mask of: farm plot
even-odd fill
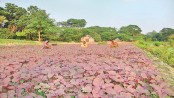
[[[174,96],[174,92],[172,87],[169,87],[155,67],[153,67],[151,61],[145,54],[142,50],[130,44],[122,44],[117,48],[110,48],[106,45],[91,45],[87,48],[81,48],[80,45],[60,45],[52,47],[52,49],[43,49],[39,46],[24,46],[0,47],[0,98],[40,98],[101,98],[146,98],[158,96],[161,98],[165,98],[167,97]]]

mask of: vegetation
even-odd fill
[[[81,37],[82,37],[87,34],[92,36],[97,42],[100,41],[105,41],[112,40],[118,38],[124,41],[131,41],[136,37],[141,35],[141,27],[140,29],[137,25],[133,25],[123,26],[119,31],[115,28],[111,27],[104,27],[94,26],[86,28],[87,27],[85,27],[87,23],[85,19],[77,19],[71,18],[66,20],[68,21],[57,22],[53,19],[49,17],[49,15],[46,11],[41,9],[36,6],[31,5],[26,9],[10,3],[6,3],[5,7],[4,8],[0,7],[0,38],[7,39],[19,39],[34,40],[32,41],[40,40],[38,41],[49,39],[47,40],[58,41],[62,41],[71,42],[69,41],[79,42]]]
[[[99,42],[99,44],[103,44],[103,42],[105,42],[109,40],[119,39],[122,41],[138,41],[137,45],[149,51],[160,58],[164,61],[173,66],[172,62],[174,62],[173,54],[174,40],[174,29],[172,28],[164,28],[158,32],[156,31],[148,32],[145,36],[142,32],[141,28],[136,25],[131,24],[127,26],[123,26],[119,29],[112,27],[103,27],[97,26],[85,27],[87,23],[85,19],[77,19],[71,18],[66,20],[68,21],[57,22],[53,19],[49,17],[49,15],[46,11],[41,9],[36,6],[31,5],[26,9],[10,3],[6,3],[6,7],[0,7],[0,39],[11,39],[26,40],[38,41],[45,40],[57,41],[70,42],[79,42],[82,36],[89,35],[93,37],[96,42]],[[4,44],[1,40],[1,45]]]
[[[108,96],[112,96],[123,91],[125,92],[125,96],[135,97],[134,95],[139,97],[162,98],[172,96],[174,95],[172,89],[170,90],[161,77],[158,77],[158,73],[155,69],[151,68],[151,60],[146,57],[143,52],[129,44],[121,45],[116,49],[110,49],[106,45],[108,41],[116,39],[123,41],[136,42],[136,45],[146,50],[171,66],[174,67],[174,28],[164,28],[158,32],[156,31],[149,32],[146,34],[142,34],[142,30],[139,26],[131,24],[126,26],[123,26],[119,29],[112,27],[103,27],[97,26],[85,27],[88,22],[84,19],[78,19],[70,18],[65,21],[57,22],[54,19],[50,18],[48,13],[44,10],[32,5],[26,9],[7,2],[4,8],[0,7],[0,45],[42,45],[41,40],[51,40],[50,44],[54,43],[55,45],[64,42],[72,42],[74,43],[79,42],[82,37],[89,34],[99,44],[89,48],[84,51],[77,45],[63,45],[60,47],[55,47],[49,51],[45,52],[38,47],[29,46],[19,47],[7,48],[9,47],[3,47],[1,52],[3,64],[1,69],[4,69],[5,71],[2,70],[2,84],[0,94],[4,94],[6,96],[9,89],[12,88],[13,96],[14,97],[17,91],[17,98],[28,93],[29,97],[34,97],[41,96],[45,98],[56,95],[52,95],[53,92],[61,97],[68,93],[72,93],[71,89],[63,87],[73,87],[73,93],[81,95],[89,93],[89,96],[98,97],[105,95]],[[86,77],[84,83],[78,82],[82,80],[75,80],[83,77]],[[12,83],[17,83],[19,88],[13,87]],[[66,80],[67,78],[66,74],[74,78]],[[81,65],[89,64],[90,67]],[[139,70],[139,65],[144,66]],[[98,71],[101,67],[104,71]],[[87,79],[89,75],[94,77]],[[75,96],[71,94],[71,98],[75,98]],[[89,54],[87,58],[83,55]],[[122,62],[118,62],[119,59],[124,61]],[[43,73],[38,74],[38,70]],[[12,73],[18,71],[19,74]],[[54,72],[50,71],[55,68]],[[41,82],[39,85],[36,81]],[[62,71],[58,75],[58,71]],[[101,95],[97,93],[101,91]],[[118,77],[113,76],[113,75],[120,76]],[[108,69],[113,69],[109,71]],[[29,65],[29,67],[25,66]],[[22,78],[15,78],[20,77]],[[95,89],[100,88],[102,89]]]
[[[0,46],[5,46],[18,45],[41,45],[43,44],[36,42],[38,41],[32,41],[24,40],[10,39],[0,39]]]
[[[147,42],[143,41],[138,41],[136,44],[140,47],[150,52],[154,55],[158,57],[160,59],[173,67],[174,67],[174,46],[173,48],[174,41],[165,42],[153,41],[154,42],[150,41]]]

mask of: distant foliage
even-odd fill
[[[138,25],[132,24],[126,26],[122,26],[122,27],[118,29],[113,27],[103,27],[97,26],[85,27],[87,23],[88,22],[84,19],[78,19],[72,18],[68,19],[65,21],[56,22],[54,19],[50,18],[49,14],[44,10],[32,5],[27,8],[23,8],[11,3],[6,3],[5,7],[0,7],[0,30],[1,28],[0,38],[5,38],[3,39],[10,38],[17,39],[38,40],[44,40],[63,41],[68,42],[72,41],[79,42],[81,37],[87,34],[94,38],[95,42],[113,40],[118,38],[122,41],[131,41],[143,40],[143,39],[147,41],[165,41],[174,40],[174,29],[170,28],[164,28],[158,32],[155,31],[149,32],[146,35],[142,34],[142,30],[141,29]],[[8,31],[4,33],[1,32],[4,32],[4,30]]]
[[[4,29],[0,29],[0,38],[7,39],[11,39],[16,38],[16,34],[11,32],[9,29],[5,28]]]

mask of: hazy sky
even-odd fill
[[[87,22],[87,26],[104,26],[109,27],[107,26],[115,27],[119,29],[122,26],[126,26],[130,24],[134,24],[139,26],[143,31],[143,33],[145,33],[154,30],[158,31],[165,27],[167,27],[174,28],[174,0],[0,0],[0,6],[3,7],[5,6],[5,3],[13,3],[21,7],[27,8],[31,5],[33,5],[37,6],[42,9],[46,10],[50,15],[50,17],[56,19],[56,21],[65,21],[70,18],[85,19]]]

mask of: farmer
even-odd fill
[[[118,47],[118,43],[113,40],[111,40],[110,48],[111,46],[111,48],[116,47]]]
[[[44,49],[50,49],[52,47],[48,44],[49,42],[47,39],[44,43],[43,47],[41,48]]]
[[[87,47],[88,46],[86,41],[82,41],[82,43],[81,47]]]

